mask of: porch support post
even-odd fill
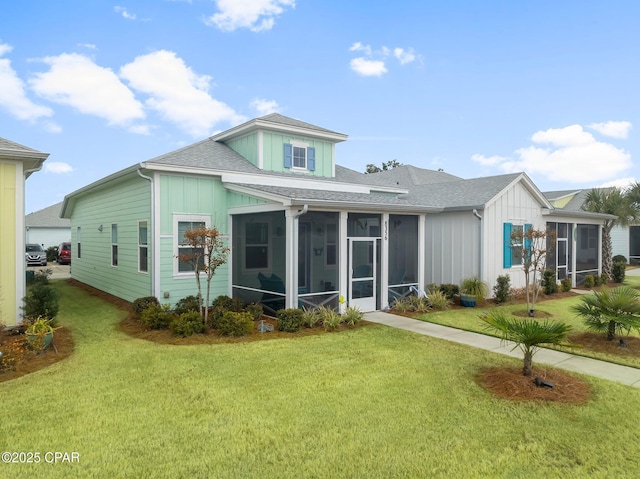
[[[286,293],[285,304],[285,308],[295,308],[297,304],[297,299],[298,293],[297,289],[298,279],[297,257],[298,247],[298,215],[296,210],[285,210],[286,227],[285,240],[285,289]]]
[[[339,273],[338,288],[340,297],[345,298],[345,302],[339,303],[339,313],[344,314],[346,307],[346,301],[348,297],[347,291],[348,285],[348,270],[349,266],[348,259],[348,245],[347,234],[348,212],[344,211],[341,211],[339,217],[338,233],[339,249],[339,259],[338,263]]]
[[[421,214],[418,218],[418,285],[418,289],[422,291],[426,291],[425,275],[426,263],[426,214]]]
[[[603,237],[602,232],[603,228],[602,224],[599,224],[598,227],[598,249],[597,247],[598,255],[597,261],[598,267],[598,276],[599,278],[602,273],[602,258],[603,244],[602,239]]]
[[[576,259],[577,253],[577,239],[578,231],[576,223],[571,223],[571,229],[572,229],[570,241],[571,241],[571,248],[572,254],[571,263],[572,287],[577,287],[577,282],[576,267],[577,263]]]
[[[389,249],[388,247],[389,243],[389,213],[382,213],[382,233],[381,250],[380,254],[381,260],[380,290],[382,297],[380,303],[383,309],[387,309],[389,306]]]

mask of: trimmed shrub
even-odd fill
[[[444,310],[448,309],[452,301],[441,291],[437,290],[429,293],[427,300],[431,308],[438,310]]]
[[[59,311],[58,294],[51,286],[45,284],[37,283],[28,289],[26,296],[23,299],[24,304],[23,309],[25,318],[45,317],[49,320],[53,320]]]
[[[167,329],[175,317],[170,308],[170,305],[166,304],[162,305],[156,304],[152,304],[144,310],[140,315],[139,320],[146,328],[158,330],[163,329]]]
[[[614,263],[618,262],[622,262],[626,265],[628,262],[627,263],[627,258],[623,255],[615,255],[614,257],[613,255],[612,262]]]
[[[185,337],[195,334],[200,334],[204,332],[205,328],[202,317],[198,311],[189,311],[181,314],[173,319],[170,324],[170,329],[174,335]]]
[[[221,295],[216,298],[212,303],[213,308],[219,307],[223,308],[227,311],[238,312],[242,312],[244,305],[242,299],[238,298],[232,298],[225,295]]]
[[[264,309],[262,305],[258,303],[253,303],[251,304],[250,304],[245,308],[247,313],[248,312],[251,316],[254,321],[258,321],[261,319],[264,312]]]
[[[570,279],[568,278],[564,278],[566,279],[561,280],[561,291],[563,292],[567,292],[571,291],[572,287],[572,283]]]
[[[246,312],[242,312],[226,311],[218,321],[218,328],[221,334],[225,336],[243,336],[253,331],[254,324],[251,315]]]
[[[497,276],[496,283],[493,288],[494,296],[494,301],[499,304],[504,303],[509,300],[510,296],[510,289],[511,287],[510,282],[510,278],[509,274]]]
[[[613,263],[612,270],[612,278],[615,283],[623,283],[625,279],[626,273],[626,262],[622,261],[618,261]]]
[[[299,330],[302,325],[303,311],[294,307],[289,309],[282,309],[277,312],[277,323],[279,331],[290,332],[295,332]]]
[[[558,291],[558,286],[556,280],[556,272],[550,269],[545,269],[542,275],[541,285],[544,293],[546,295],[556,294]]]
[[[132,304],[132,307],[135,314],[139,318],[143,312],[151,306],[159,306],[159,300],[154,296],[148,296],[146,297],[137,298]]]
[[[345,312],[342,317],[342,321],[349,326],[353,326],[359,323],[363,319],[364,315],[357,307],[352,307],[350,306],[346,308]]]
[[[448,299],[452,300],[455,296],[459,294],[460,290],[458,285],[454,284],[441,284],[439,288],[441,292],[443,292]]]
[[[39,270],[34,273],[33,284],[40,284],[47,285],[51,282],[49,280],[51,275],[53,274],[53,270],[49,268],[45,269],[43,269]]]
[[[595,285],[595,278],[594,276],[589,274],[590,275],[586,275],[585,278],[583,286],[586,288],[593,288]]]
[[[190,295],[186,297],[179,300],[174,308],[175,314],[180,315],[190,312],[200,312],[200,306],[199,301],[197,297],[193,295]]]
[[[609,278],[604,274],[603,274],[598,277],[598,284],[601,285],[607,285],[608,281]]]

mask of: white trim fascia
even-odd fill
[[[15,183],[16,187],[15,192],[15,240],[16,240],[14,257],[16,258],[15,270],[16,276],[16,290],[15,303],[16,307],[15,316],[15,324],[21,324],[20,310],[20,306],[26,293],[26,280],[25,241],[25,187],[24,168],[22,162],[15,161]]]
[[[261,204],[255,205],[240,206],[228,208],[229,215],[249,214],[254,213],[261,213],[277,211],[283,211],[285,208],[285,206],[281,204]]]
[[[152,255],[153,259],[152,266],[152,279],[153,285],[152,287],[156,297],[159,297],[161,289],[161,218],[161,204],[160,199],[161,195],[160,190],[160,176],[158,172],[153,172],[153,183],[151,186],[153,195],[152,198],[153,203],[152,207],[153,213],[152,224],[153,222],[153,238]]]
[[[255,119],[219,133],[210,137],[210,140],[224,142],[226,140],[247,134],[260,129],[279,132],[308,137],[317,138],[325,140],[331,140],[336,142],[347,141],[348,135],[335,132],[325,131],[287,125],[265,121],[259,119]]]
[[[525,188],[538,202],[542,208],[554,209],[551,204],[537,187],[525,173],[520,173],[517,177],[504,188],[489,200],[483,207],[485,209],[490,207],[494,203],[507,191],[520,182],[522,182]]]
[[[272,193],[258,192],[254,189],[241,186],[240,185],[223,183],[223,186],[228,190],[243,194],[250,196],[257,197],[280,204],[280,209],[285,206],[292,206],[292,199],[288,198],[278,195]]]

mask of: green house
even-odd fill
[[[336,164],[336,144],[348,140],[346,135],[275,113],[247,122],[189,146],[134,165],[76,191],[65,197],[60,216],[71,219],[73,278],[128,301],[151,295],[170,305],[197,292],[192,267],[178,258],[185,248],[184,231],[199,226],[217,227],[231,249],[228,263],[218,269],[212,283],[212,296],[225,294],[262,304],[271,312],[284,307],[311,307],[321,305],[342,309],[348,305],[367,311],[386,308],[394,299],[424,288],[427,283],[456,283],[473,274],[492,283],[497,275],[517,271],[517,265],[502,265],[503,223],[543,225],[552,220],[553,207],[524,173],[469,180],[408,165],[374,174],[362,174]],[[595,217],[563,218],[562,222],[591,222],[597,229],[603,218]]]

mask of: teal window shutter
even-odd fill
[[[512,228],[512,223],[504,223],[503,227],[503,239],[504,243],[503,248],[503,268],[511,268],[512,266],[511,238]]]
[[[287,168],[292,168],[292,166],[293,146],[290,144],[284,144],[284,167]]]
[[[528,232],[532,227],[532,225],[530,224],[525,224],[524,227],[523,231],[524,237],[523,239],[524,243],[524,249],[526,257],[527,258],[525,259],[530,261],[531,257],[531,253],[532,243],[531,239],[526,236]]]
[[[307,150],[307,166],[309,171],[315,171],[316,166],[315,165],[315,147],[308,147]]]

